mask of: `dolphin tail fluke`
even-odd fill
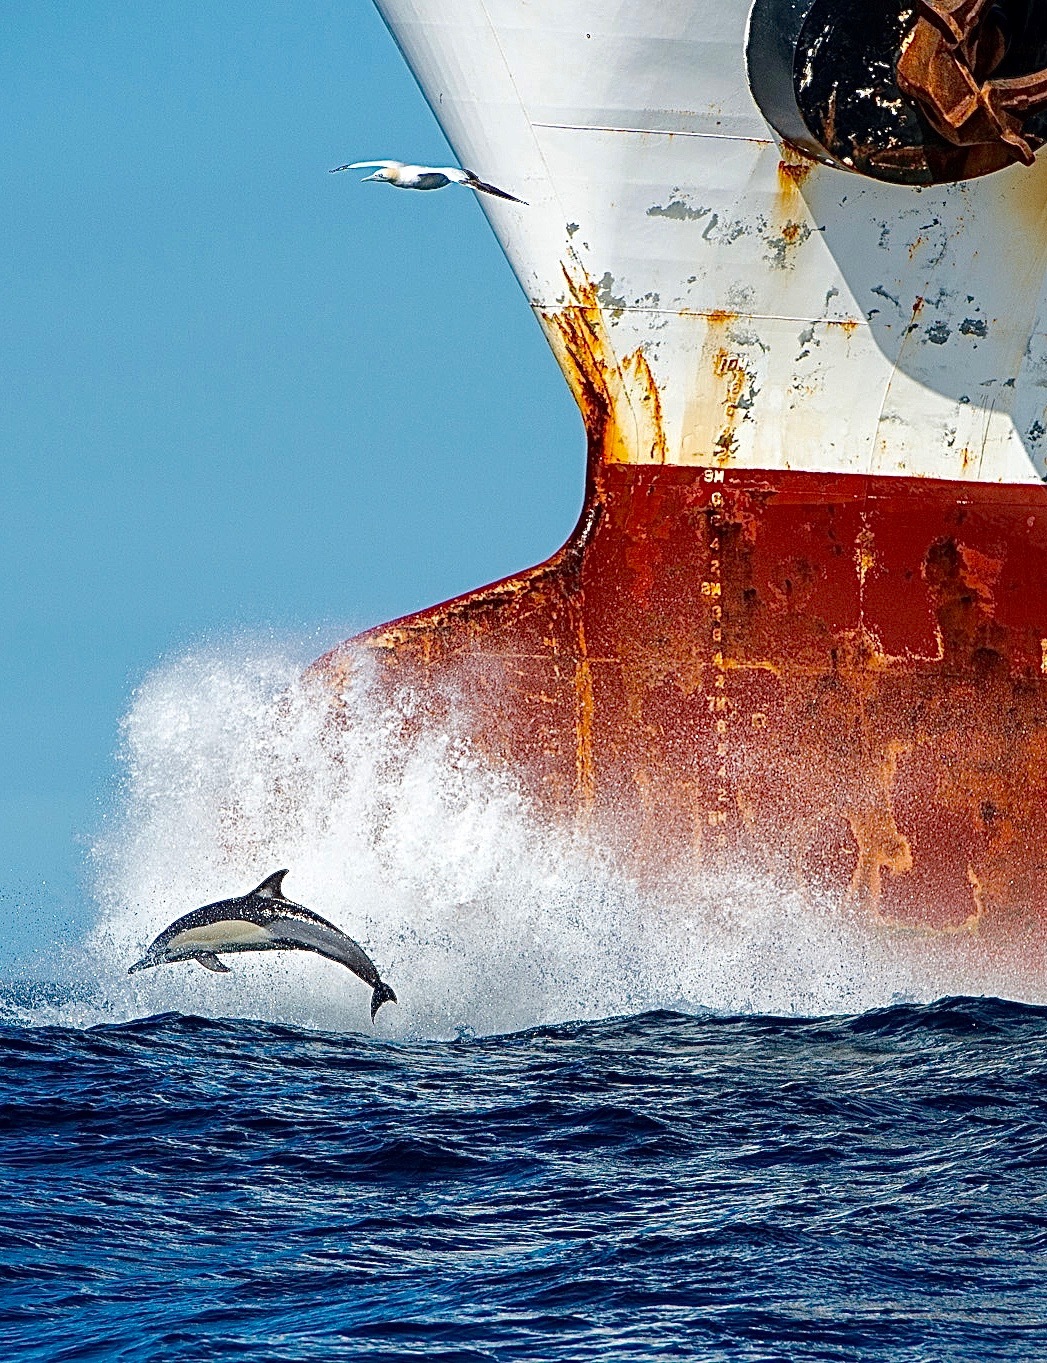
[[[396,995],[390,986],[379,980],[374,987],[371,1002],[371,1019],[373,1024],[378,1010],[383,1003],[390,1002],[397,1002]]]

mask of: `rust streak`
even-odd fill
[[[644,408],[651,433],[651,462],[665,463],[667,459],[667,445],[664,430],[660,395],[647,359],[640,347],[623,358],[622,369],[627,379],[627,388],[630,393],[637,395]]]
[[[591,664],[587,653],[584,624],[580,617],[577,626],[577,642],[578,654],[574,679],[576,727],[576,785],[579,811],[585,816],[591,811],[595,803],[596,787],[593,741],[594,709],[594,696]]]
[[[869,802],[849,812],[848,819],[857,847],[857,859],[849,890],[852,898],[871,911],[882,921],[889,921],[881,915],[879,909],[883,888],[883,874],[886,870],[894,875],[905,875],[913,869],[913,856],[909,841],[901,832],[896,821],[892,803],[892,790],[896,780],[899,757],[909,750],[906,744],[889,743],[883,761],[869,772],[872,782]]]
[[[734,311],[715,309],[703,314],[707,322],[710,326],[724,327],[738,321],[741,314]]]
[[[778,164],[777,171],[780,190],[786,195],[792,195],[803,185],[816,164],[814,160],[803,155],[799,150],[789,147],[783,147],[782,156]]]
[[[660,398],[647,357],[640,347],[619,359],[608,332],[595,283],[562,266],[571,304],[563,309],[539,314],[546,334],[569,383],[585,422],[591,458],[596,464],[664,463],[668,454]]]
[[[862,527],[858,534],[856,541],[856,565],[858,572],[860,585],[864,587],[869,572],[875,565],[875,558],[874,554],[875,544],[874,534],[869,526],[867,517],[863,515],[862,520]]]

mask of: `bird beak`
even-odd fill
[[[372,181],[376,181],[378,178],[377,174],[372,174],[365,177],[361,180],[361,183]]]

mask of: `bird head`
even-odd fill
[[[370,175],[363,177],[362,182],[372,181],[383,182],[393,182],[396,178],[397,171],[395,167],[385,167],[375,171]]]

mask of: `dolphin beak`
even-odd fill
[[[131,966],[128,970],[128,975],[144,969],[148,968],[155,963],[147,958],[143,958]]]

